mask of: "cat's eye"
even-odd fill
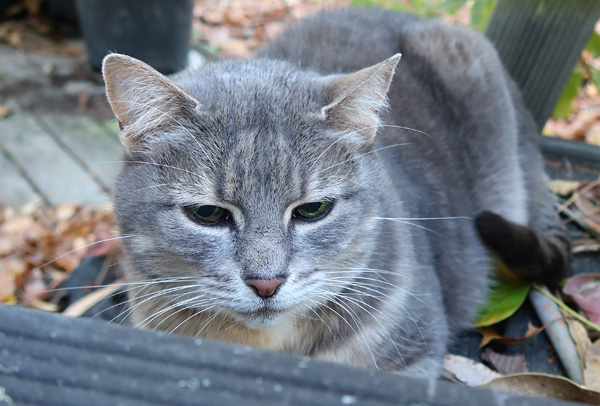
[[[190,205],[192,206],[184,206],[183,209],[189,218],[194,221],[201,224],[211,225],[226,221],[230,219],[231,213],[227,210],[217,206],[212,205],[196,206]]]
[[[314,202],[306,203],[295,208],[292,213],[295,218],[313,221],[318,220],[322,218],[329,213],[332,206],[332,203],[328,201],[324,201],[322,202]]]

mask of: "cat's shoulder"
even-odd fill
[[[510,93],[507,75],[500,59],[492,43],[481,34],[469,28],[456,25],[448,25],[436,20],[422,20],[415,24],[411,24],[404,29],[401,38],[401,50],[403,57],[404,66],[410,66],[414,76],[419,77],[425,82],[449,95],[454,99],[468,100],[476,106],[481,104],[481,96],[486,98],[485,105],[506,103],[510,97]],[[496,97],[487,97],[491,95]]]
[[[497,53],[491,42],[482,35],[471,29],[457,25],[448,25],[436,20],[423,20],[416,24],[411,24],[403,31],[402,46],[408,60],[420,59],[434,70],[439,78],[444,81],[446,85],[458,91],[462,88],[465,92],[476,87],[479,91],[492,90],[497,86],[506,87],[504,69]]]

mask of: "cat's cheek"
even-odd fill
[[[312,253],[314,258],[326,261],[339,256],[345,256],[347,251],[353,251],[361,245],[362,240],[370,238],[373,228],[373,221],[368,221],[354,214],[354,211],[345,211],[340,210],[341,215],[337,215],[313,227],[297,227],[294,231],[299,245],[303,247],[304,251]]]

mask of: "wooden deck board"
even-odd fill
[[[42,199],[23,177],[19,173],[15,167],[4,155],[0,150],[0,202],[11,205],[21,205],[26,202],[41,201]],[[2,148],[0,144],[0,149]]]
[[[65,115],[52,115],[46,114],[41,116],[36,116],[44,130],[56,138],[72,151],[83,164],[79,166],[87,167],[90,171],[90,176],[97,178],[107,191],[111,189],[120,166],[117,161],[121,159],[122,148],[117,138],[104,129],[101,124],[85,116]]]
[[[28,176],[47,197],[50,204],[56,204],[60,202],[70,202],[94,205],[101,205],[108,202],[108,195],[101,188],[65,151],[60,148],[50,135],[44,131],[31,115],[20,112],[16,112],[9,117],[0,121],[0,138],[4,147],[22,167]]]

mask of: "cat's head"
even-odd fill
[[[355,73],[324,76],[299,70],[286,62],[259,59],[219,62],[171,81],[140,61],[115,53],[105,58],[103,70],[109,100],[122,128],[121,139],[125,149],[124,164],[115,188],[115,208],[130,260],[137,272],[149,280],[171,280],[163,298],[194,310],[224,313],[252,328],[272,327],[288,315],[306,313],[346,288],[355,274],[347,270],[361,268],[370,254],[377,230],[375,217],[381,215],[384,204],[381,191],[386,181],[372,142],[399,55]]]

